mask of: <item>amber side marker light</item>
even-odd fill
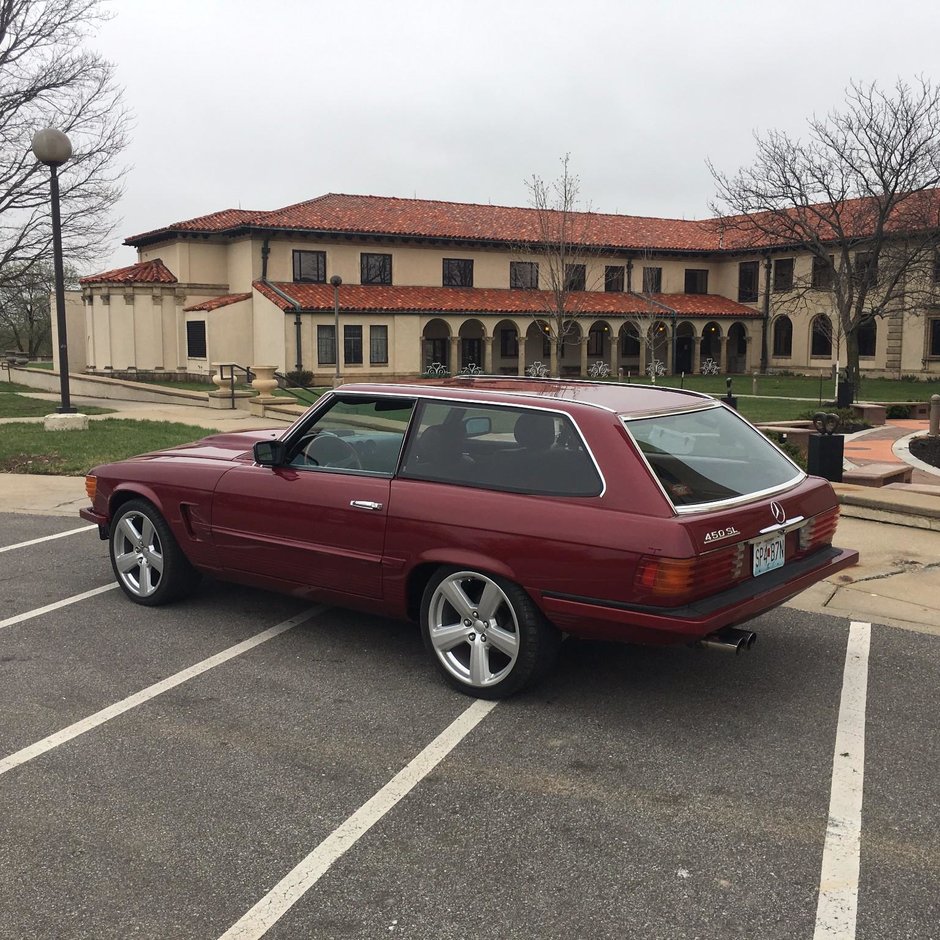
[[[93,502],[95,498],[97,489],[97,480],[96,476],[90,474],[85,476],[85,489],[89,500]]]

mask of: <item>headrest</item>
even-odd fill
[[[540,413],[524,413],[517,419],[514,428],[514,437],[519,444],[529,449],[548,449],[555,441],[555,428],[554,419],[551,415]]]

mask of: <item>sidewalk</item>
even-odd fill
[[[836,543],[860,550],[861,564],[843,571],[794,598],[788,605],[802,610],[885,624],[940,636],[940,471],[916,465],[913,479],[924,491],[918,492],[892,486],[880,488],[834,484],[843,508]],[[87,500],[82,477],[0,474],[0,512],[74,517]],[[213,409],[208,407],[94,400],[94,403],[116,408],[112,416],[93,416],[91,420],[113,417],[177,421],[217,430],[249,430],[276,426],[279,422],[255,418],[243,411]],[[927,421],[892,421],[886,426],[846,437],[845,460],[854,465],[875,462],[911,462],[905,443],[912,433],[926,431]]]

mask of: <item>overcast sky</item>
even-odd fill
[[[331,191],[526,206],[526,178],[557,176],[560,155],[570,152],[585,206],[598,211],[683,218],[705,218],[714,189],[705,160],[731,172],[754,156],[753,132],[775,128],[801,134],[807,117],[838,105],[851,78],[888,84],[922,74],[936,81],[940,7],[936,1],[792,0],[787,3],[666,0],[330,0],[110,0],[113,17],[90,42],[114,63],[136,126],[125,158],[130,166],[113,250],[101,267],[130,264],[137,254],[119,244],[126,236],[224,208],[274,209]]]

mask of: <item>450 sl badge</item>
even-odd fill
[[[741,534],[733,525],[728,527],[712,531],[706,534],[703,543],[708,544],[712,542]]]

